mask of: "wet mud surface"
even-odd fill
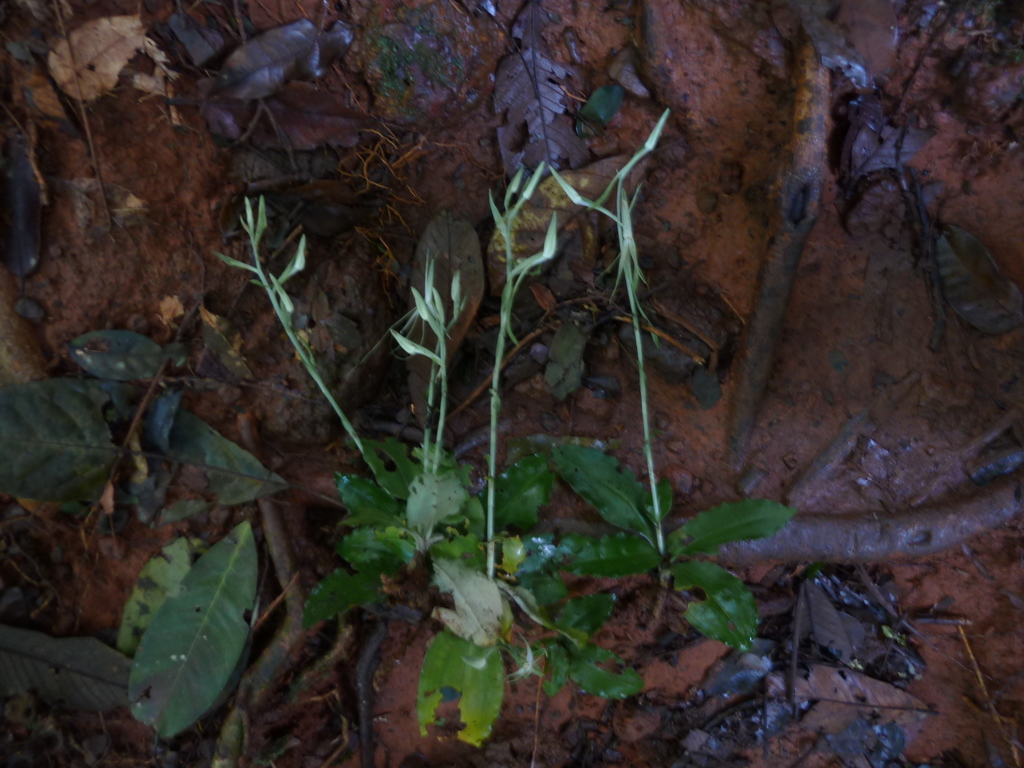
[[[818,559],[842,583],[857,581],[852,563],[867,563],[872,583],[887,581],[900,616],[956,617],[958,623],[920,621],[899,631],[921,662],[921,674],[892,679],[931,711],[905,728],[906,746],[874,766],[944,763],[952,749],[970,766],[1016,764],[1001,729],[1018,727],[1024,701],[1024,546],[1019,473],[979,488],[967,474],[1020,449],[1013,426],[1024,407],[1024,327],[984,334],[942,302],[944,329],[936,345],[936,306],[920,224],[960,226],[982,239],[1006,280],[1024,285],[1024,106],[1021,101],[1024,19],[996,3],[863,3],[854,20],[839,15],[868,62],[888,124],[929,134],[916,151],[866,179],[840,158],[858,88],[848,76],[824,73],[826,146],[809,162],[821,178],[817,220],[803,235],[764,388],[751,415],[740,463],[729,439],[763,260],[777,248],[793,143],[801,3],[702,0],[593,3],[545,0],[540,40],[557,60],[573,67],[570,103],[609,82],[608,63],[632,45],[650,100],[629,94],[605,131],[587,142],[592,160],[634,152],[667,106],[673,115],[644,172],[635,225],[653,308],[700,350],[705,364],[652,349],[650,394],[656,427],[655,462],[675,490],[674,522],[744,495],[791,501],[802,515],[780,536],[723,553],[756,594],[766,636],[784,647],[793,630],[797,565]],[[46,314],[2,343],[38,342],[30,369],[56,376],[76,371],[65,344],[87,330],[132,329],[167,344],[199,302],[239,330],[237,350],[252,376],[222,370],[198,331],[187,333],[188,364],[166,377],[184,385],[186,405],[233,440],[241,440],[243,413],[259,422],[264,463],[292,484],[279,503],[306,590],[337,566],[332,545],[342,513],[331,476],[361,467],[302,369],[261,293],[213,254],[245,258],[230,211],[241,194],[282,178],[340,181],[327,216],[306,221],[306,231],[347,216],[345,229],[310,237],[310,275],[297,291],[299,309],[333,332],[313,341],[344,405],[367,434],[413,429],[404,365],[377,343],[404,310],[417,239],[435,214],[447,209],[490,237],[488,194],[506,183],[490,76],[513,45],[514,3],[499,2],[494,17],[467,2],[356,3],[326,14],[357,25],[354,47],[316,81],[316,89],[367,120],[351,144],[287,156],[287,152],[214,140],[197,106],[198,70],[179,47],[168,46],[181,74],[174,103],[132,88],[126,71],[112,92],[86,106],[96,159],[70,99],[62,120],[38,112],[38,61],[5,54],[10,113],[37,122],[36,159],[52,200],[43,212],[41,262],[22,289]],[[511,684],[491,741],[478,750],[454,740],[454,727],[421,736],[415,706],[419,667],[435,626],[391,621],[373,678],[377,766],[828,765],[861,761],[793,724],[772,732],[767,694],[738,708],[705,692],[728,648],[696,634],[682,618],[686,605],[645,577],[624,580],[575,579],[570,594],[612,590],[618,608],[595,642],[618,653],[645,681],[640,696],[614,703],[567,688],[548,700],[533,678]],[[59,636],[116,633],[123,605],[144,562],[178,533],[218,539],[256,509],[216,507],[187,521],[152,529],[132,517],[113,537],[45,505],[27,511],[5,499],[0,526],[0,588],[19,588],[24,604],[6,601],[0,617]],[[355,660],[375,625],[358,622],[343,638],[309,631],[293,655],[293,670],[263,709],[250,713],[246,763],[292,768],[360,764]],[[616,441],[615,456],[638,472],[644,468],[634,354],[615,322],[594,331],[585,350],[585,386],[560,402],[530,363],[508,368],[503,428],[506,439],[545,433]],[[170,743],[154,746],[152,732],[120,710],[106,717],[55,713],[40,731],[32,718],[7,711],[2,736],[34,765],[207,765],[220,724],[216,715]],[[453,369],[453,405],[463,402],[490,371],[485,351],[498,303],[485,297]],[[561,301],[576,287],[590,290],[605,254],[588,252],[579,236],[572,259],[540,281]],[[566,489],[557,487],[540,525],[555,533],[600,530],[600,517]],[[449,437],[483,476],[487,446],[474,438],[489,416],[484,395],[449,420]],[[320,4],[242,4],[254,30],[321,16]],[[6,41],[57,39],[55,25],[11,8],[3,27]],[[113,0],[69,4],[67,26],[139,9]],[[175,5],[157,0],[143,5],[142,22],[162,40]],[[188,10],[230,28],[229,4]],[[317,676],[301,670],[334,647],[334,664]],[[98,733],[108,738],[103,757],[79,746]],[[128,215],[112,184],[142,201]],[[17,287],[3,275],[0,314]],[[99,165],[112,224],[94,184]],[[899,35],[879,34],[890,10]],[[258,630],[253,647],[265,648],[272,631]],[[784,675],[788,656],[778,651],[775,671]],[[140,56],[128,69],[152,70]],[[694,731],[719,743],[693,742]]]

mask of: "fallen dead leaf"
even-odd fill
[[[50,72],[58,86],[68,95],[88,101],[101,96],[116,85],[120,71],[137,52],[146,48],[145,30],[138,15],[126,15],[100,18],[86,23],[72,32],[67,39],[58,42],[49,55]]]
[[[184,307],[180,299],[176,296],[167,296],[160,300],[158,307],[159,314],[164,323],[168,326],[172,328],[176,327],[177,320],[184,315]]]

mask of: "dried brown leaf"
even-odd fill
[[[49,70],[59,88],[70,96],[87,101],[101,96],[116,85],[120,71],[137,52],[145,49],[145,30],[138,15],[126,15],[100,18],[86,23],[72,32],[66,40],[59,41],[49,55]]]
[[[520,166],[534,168],[543,160],[559,169],[566,163],[572,168],[580,167],[589,157],[587,146],[575,133],[573,122],[566,114],[567,105],[563,85],[571,71],[551,59],[537,33],[535,4],[529,2],[513,27],[513,36],[521,39],[521,49],[505,58],[497,70],[494,101],[496,114],[505,113],[506,123],[498,129],[499,144],[506,171],[511,177]]]
[[[340,20],[328,30],[321,30],[309,19],[301,19],[293,23],[265,31],[235,50],[229,57],[210,87],[210,95],[243,100],[262,98],[274,94],[289,80],[318,78],[333,61],[347,51],[354,38],[354,29]]]
[[[428,256],[433,256],[435,265],[434,284],[444,302],[446,318],[450,318],[452,313],[451,287],[457,271],[465,304],[449,333],[447,343],[447,354],[449,361],[465,336],[478,310],[484,294],[484,272],[479,239],[473,227],[468,221],[453,218],[448,212],[443,212],[431,220],[418,243],[411,283],[422,295],[425,285],[424,269]],[[430,361],[420,355],[408,359],[409,386],[415,412],[421,424],[427,412],[427,390],[430,374]],[[411,339],[433,351],[436,340],[432,331],[418,321],[407,335]]]

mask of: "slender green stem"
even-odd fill
[[[252,240],[252,249],[254,265],[260,282],[264,288],[275,312],[281,322],[286,334],[300,358],[305,368],[340,420],[346,432],[353,441],[361,454],[366,455],[366,449],[354,426],[345,414],[320,375],[315,361],[306,343],[300,339],[294,330],[290,321],[290,313],[285,310],[264,271],[258,252],[258,243]]]

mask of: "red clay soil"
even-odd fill
[[[978,493],[961,470],[961,448],[1012,408],[1024,405],[1024,329],[990,337],[972,329],[946,307],[947,329],[939,350],[930,351],[935,306],[897,188],[885,187],[867,196],[846,227],[836,165],[823,157],[826,181],[820,216],[803,253],[775,365],[752,438],[746,492],[780,500],[847,421],[883,389],[913,374],[921,381],[806,497],[801,512],[859,512],[882,517],[907,508],[924,492],[943,502]],[[262,296],[213,253],[244,257],[241,239],[222,242],[221,210],[245,184],[231,170],[240,149],[216,145],[194,105],[179,104],[175,126],[165,103],[133,89],[123,76],[117,89],[87,106],[96,158],[79,130],[40,121],[37,156],[54,200],[44,213],[43,260],[24,288],[47,312],[34,328],[53,375],[75,371],[63,344],[91,329],[131,328],[166,343],[175,334],[159,307],[168,296],[231,317],[243,331],[241,351],[256,376],[251,386],[212,383],[186,370],[187,405],[233,440],[241,411],[265,418],[281,405],[280,383],[301,392],[308,387]],[[544,41],[567,62],[566,28],[578,38],[581,94],[605,83],[611,53],[641,36],[638,4],[663,18],[661,104],[631,96],[591,149],[597,157],[635,151],[666,105],[674,112],[646,174],[635,225],[650,284],[683,307],[692,292],[715,294],[744,319],[753,308],[757,270],[773,236],[767,225],[783,148],[792,136],[791,17],[755,0],[609,3],[545,0]],[[644,677],[645,691],[633,701],[610,703],[568,687],[548,701],[532,678],[511,684],[491,741],[477,750],[442,729],[421,737],[415,707],[419,664],[436,627],[392,622],[375,679],[376,765],[672,765],[685,751],[666,723],[691,706],[707,670],[729,649],[696,636],[681,617],[686,604],[665,596],[652,580],[578,580],[573,591],[613,590],[618,608],[595,642],[619,654]],[[906,689],[933,709],[904,749],[903,762],[936,764],[943,752],[958,749],[968,765],[1015,765],[1002,733],[1019,721],[1024,703],[1023,524],[1019,518],[950,551],[909,562],[879,563],[870,573],[892,573],[901,611],[956,615],[964,624],[919,624],[910,641],[927,667]],[[993,36],[980,2],[970,2],[949,20],[917,24],[934,3],[902,3],[895,66],[880,77],[882,102],[890,121],[935,132],[909,163],[924,183],[930,217],[971,230],[984,241],[1007,278],[1024,285],[1024,162],[1019,137],[1024,117],[1019,100],[1000,112],[975,89],[999,86],[950,74],[951,61],[980,35]],[[256,509],[222,510],[154,530],[133,519],[113,538],[44,505],[25,520],[0,520],[0,587],[36,590],[30,625],[58,636],[111,633],[142,564],[173,536],[188,532],[217,539]],[[388,198],[396,208],[360,225],[384,236],[400,266],[409,263],[418,232],[441,209],[477,223],[488,217],[487,190],[500,188],[503,171],[489,98],[454,125],[410,124],[393,128],[402,150],[417,148]],[[727,414],[735,380],[727,363],[719,372],[723,398],[704,408],[689,388],[651,376],[650,395],[658,428],[654,458],[675,489],[675,520],[742,495],[726,454]],[[620,440],[615,456],[638,471],[642,466],[639,397],[630,355],[611,331],[587,350],[588,375],[614,375],[623,388],[620,397],[602,400],[585,388],[559,403],[536,377],[512,387],[505,401],[509,437],[543,432]],[[359,765],[351,662],[345,661],[319,686],[274,710],[250,713],[253,752],[284,737],[277,768]],[[120,711],[100,717],[57,714],[51,723],[72,745],[102,731],[112,742],[100,765],[200,765],[210,758],[218,717],[154,751],[153,733]],[[295,433],[280,424],[265,435],[264,455],[273,469],[294,484],[330,494],[332,472],[356,466],[355,457],[295,415]],[[330,545],[340,512],[306,492],[291,491],[282,504],[307,589],[337,565]],[[101,231],[102,209],[83,219],[68,188],[74,180],[95,178],[97,162],[105,183],[122,186],[146,204],[143,223]],[[816,735],[789,730],[763,753],[759,743],[723,762],[787,766],[838,761],[831,753],[811,751]],[[796,569],[763,562],[741,571],[770,615]],[[562,488],[543,515],[554,530],[599,522],[595,513]],[[320,4],[243,4],[257,30],[319,13]],[[319,85],[373,112],[373,95],[346,60]],[[95,17],[139,12],[137,4],[99,0],[70,4],[69,29]],[[32,67],[4,53],[11,112],[25,116],[24,86]],[[449,422],[455,443],[487,422],[483,397]],[[849,79],[832,75],[833,144],[842,141],[841,105],[857,94]],[[395,372],[353,398],[398,408]],[[9,5],[4,39],[25,40],[33,26],[30,15]],[[156,0],[141,11],[147,29],[166,21],[175,4]],[[997,67],[993,53],[1004,42],[975,46],[967,68]],[[8,716],[2,738],[22,744],[32,736],[28,725]],[[314,636],[299,653],[306,661],[326,649],[328,639]],[[49,764],[84,764],[81,752],[64,748]],[[978,669],[1003,723],[999,727],[979,686]],[[188,339],[193,367],[204,348],[198,335]],[[465,457],[482,471],[486,449],[477,447]],[[396,316],[402,296],[381,283]],[[498,20],[506,27],[516,10],[502,2]],[[59,36],[53,25],[35,25],[50,44]],[[178,92],[191,94],[196,72],[184,76]],[[372,9],[358,6],[344,12],[364,21]],[[227,5],[204,7],[223,21]],[[359,651],[356,631],[348,659]]]

